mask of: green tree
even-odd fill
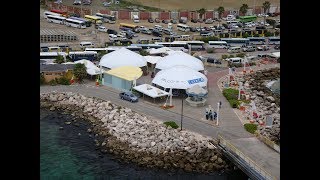
[[[58,55],[56,59],[55,58],[54,63],[56,63],[61,64],[65,62],[64,58],[62,57],[64,56]]]
[[[219,15],[219,19],[221,19],[221,16],[224,12],[225,11],[224,7],[220,6],[217,10]]]
[[[269,11],[271,5],[269,1],[265,1],[263,4],[264,14],[267,14]],[[264,15],[264,25],[266,22],[266,18]]]
[[[139,51],[140,55],[144,56],[148,56],[150,54],[145,50],[142,49]]]
[[[73,73],[78,80],[79,82],[83,82],[83,80],[87,75],[86,68],[84,64],[78,63],[79,64],[75,64],[74,68]]]
[[[248,8],[249,8],[247,4],[242,4],[242,6],[241,6],[239,11],[244,15],[247,13]]]
[[[196,11],[200,14],[199,15],[200,19],[202,19],[203,15],[205,14],[206,10],[205,8],[202,8]]]

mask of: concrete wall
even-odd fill
[[[151,12],[150,15],[151,13],[151,17],[152,19],[159,18],[159,12]]]
[[[170,19],[170,12],[160,12],[160,16],[159,19],[162,20],[166,20]]]
[[[118,13],[118,18],[121,19],[126,19],[127,20],[131,19],[130,14],[130,12],[126,10],[119,10]]]
[[[207,18],[205,19],[212,18],[213,20],[214,16],[214,12],[212,11],[208,11],[204,14],[203,18]]]
[[[140,12],[140,16],[139,16],[141,20],[146,20],[151,17],[151,16],[150,12]]]

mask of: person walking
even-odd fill
[[[213,114],[213,119],[216,120],[217,118],[217,113],[215,111]]]
[[[206,120],[210,119],[209,118],[209,113],[207,108],[205,113],[206,117]]]
[[[219,109],[221,109],[222,103],[223,102],[219,101]]]
[[[210,108],[209,114],[210,120],[213,120],[213,114],[211,109]]]

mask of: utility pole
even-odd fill
[[[183,103],[184,97],[184,96],[183,94],[182,100],[181,113],[181,121],[180,125],[181,129],[180,129],[182,132],[182,128],[183,114],[183,105],[184,101]]]

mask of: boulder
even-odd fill
[[[275,102],[275,100],[272,96],[269,96],[265,98],[270,102]]]
[[[188,163],[186,164],[184,169],[186,170],[184,171],[191,172],[192,170],[192,166]]]

